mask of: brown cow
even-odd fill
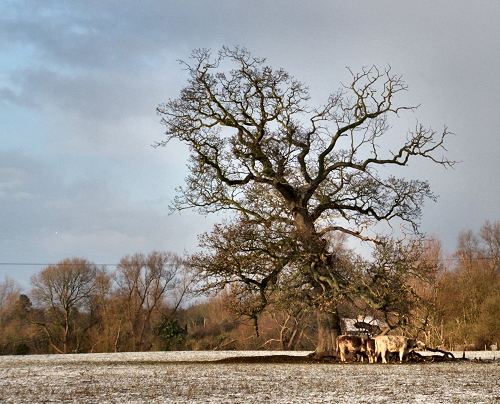
[[[340,335],[337,339],[337,351],[340,355],[340,360],[345,363],[346,359],[346,354],[349,352],[356,354],[364,354],[366,351],[366,338],[357,336],[347,335]]]
[[[425,345],[421,342],[414,339],[409,338],[401,336],[387,335],[382,336],[374,336],[375,344],[375,363],[380,355],[382,359],[382,363],[387,363],[388,354],[391,352],[399,352],[399,358],[401,363],[406,355],[407,355],[410,350],[417,348],[423,348]]]

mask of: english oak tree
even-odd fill
[[[331,94],[323,105],[312,108],[308,88],[282,69],[273,69],[261,58],[254,57],[245,49],[224,47],[216,54],[204,49],[194,51],[189,61],[182,62],[189,76],[187,84],[176,99],[171,99],[157,108],[166,129],[166,139],[157,145],[164,146],[174,139],[188,145],[190,154],[189,175],[174,202],[175,209],[197,208],[204,213],[226,210],[236,211],[238,220],[260,227],[279,231],[295,244],[289,255],[279,254],[259,281],[271,285],[274,272],[272,265],[279,263],[289,276],[299,273],[318,309],[318,354],[334,350],[335,336],[340,332],[337,299],[349,293],[356,293],[375,306],[382,307],[388,303],[365,282],[354,288],[352,279],[329,244],[332,234],[340,233],[379,245],[384,245],[384,239],[373,231],[373,226],[380,222],[398,221],[409,224],[412,231],[417,232],[423,201],[434,197],[427,181],[397,177],[379,168],[405,166],[415,157],[426,158],[439,165],[447,166],[453,164],[442,153],[445,139],[449,133],[446,128],[440,133],[419,123],[405,134],[399,135],[390,130],[389,119],[415,107],[396,104],[398,94],[407,90],[405,81],[388,68],[381,70],[374,66],[351,74],[350,82]],[[374,265],[379,269],[365,268],[365,272],[380,273],[380,266]]]

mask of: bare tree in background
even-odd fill
[[[248,51],[238,48],[222,48],[216,56],[208,50],[196,50],[189,62],[182,62],[190,78],[178,97],[159,106],[158,111],[166,128],[166,140],[158,145],[177,140],[187,145],[190,151],[190,173],[175,202],[175,209],[198,208],[205,213],[231,209],[246,220],[264,226],[280,226],[295,243],[294,249],[301,254],[292,269],[301,273],[316,301],[319,330],[317,354],[333,351],[335,338],[340,331],[337,298],[353,291],[350,277],[345,274],[328,242],[330,234],[338,232],[380,245],[384,240],[372,230],[376,223],[398,221],[409,224],[410,232],[417,232],[423,201],[434,197],[427,181],[399,178],[377,168],[406,166],[414,157],[427,159],[439,165],[447,166],[453,164],[441,155],[445,138],[449,133],[446,127],[440,134],[418,123],[404,134],[391,133],[389,119],[414,108],[410,106],[397,106],[396,97],[407,89],[406,83],[389,69],[367,68],[358,73],[351,72],[351,81],[329,97],[325,104],[315,108],[307,104],[310,98],[308,88],[282,69],[272,69],[263,59],[252,57]],[[382,309],[385,303],[373,298],[368,285],[355,291]]]
[[[181,260],[176,255],[169,253],[153,252],[148,255],[137,254],[123,258],[118,265],[116,273],[116,280],[118,287],[118,292],[123,302],[125,309],[123,314],[133,341],[132,350],[144,350],[146,332],[151,330],[152,324],[152,316],[166,305],[167,294],[175,289],[182,264]],[[173,306],[178,306],[176,301]]]
[[[500,274],[498,256],[500,249],[500,220],[492,222],[487,221],[480,229],[479,236],[471,231],[464,231],[459,235],[457,248],[452,259],[444,261],[445,265],[443,269],[437,273],[436,284],[432,291],[433,296],[432,301],[433,311],[428,323],[429,335],[440,344],[451,350],[474,349],[486,349],[500,344],[500,318],[497,311],[500,306]]]
[[[485,245],[485,251],[486,255],[490,261],[493,269],[497,275],[500,275],[500,220],[493,222],[487,221],[482,227],[480,231],[480,235]]]
[[[14,280],[6,276],[3,281],[0,281],[0,329],[3,327],[4,318],[9,307],[13,305],[14,301],[18,299],[20,293],[20,289]]]
[[[20,288],[19,287],[14,280],[6,276],[3,281],[0,281],[0,313],[5,307],[5,306],[11,302],[11,300],[17,298],[20,292]]]
[[[50,265],[32,278],[32,294],[36,302],[45,308],[46,320],[36,322],[44,331],[49,339],[49,343],[54,350],[59,353],[69,353],[71,348],[75,348],[75,317],[80,309],[87,309],[93,292],[96,285],[97,267],[85,259],[77,258],[64,260],[54,265]]]

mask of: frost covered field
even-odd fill
[[[442,402],[485,403],[500,402],[500,363],[453,363],[386,365],[310,363],[254,363],[224,364],[213,361],[235,356],[286,355],[304,356],[307,352],[174,352],[17,356],[0,356],[0,402],[76,402],[81,403],[164,402],[197,402],[204,403],[227,402],[274,402],[279,403],[306,402],[369,402]],[[499,358],[500,352],[465,352],[468,358]]]

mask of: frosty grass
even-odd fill
[[[271,402],[278,403],[353,403],[415,402],[420,403],[487,403],[500,402],[500,363],[458,363],[368,365],[364,364],[275,364],[271,363],[251,364],[223,364],[212,361],[237,356],[288,355],[304,356],[309,352],[259,351],[203,351],[199,352],[162,352],[17,356],[0,356],[0,403],[53,402],[98,403],[183,403],[187,402],[210,403],[234,402],[239,403]],[[475,351],[466,353],[466,357],[486,359],[499,358],[500,352]],[[457,352],[454,356],[461,357],[463,353]]]

